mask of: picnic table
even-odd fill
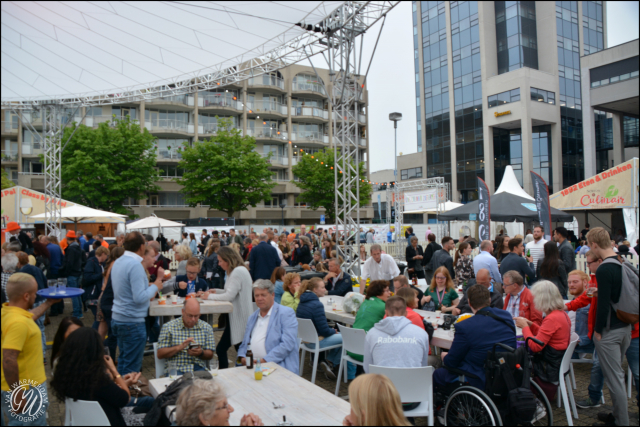
[[[350,411],[349,403],[292,372],[285,369],[274,363],[264,363],[263,367],[277,369],[259,381],[254,380],[254,371],[241,367],[219,370],[214,380],[220,382],[224,388],[229,404],[233,406],[235,410],[230,416],[230,425],[239,425],[243,415],[251,412],[260,417],[265,425],[275,425],[283,420],[283,416],[294,425],[328,425],[341,426],[344,418]],[[149,389],[154,398],[163,391],[173,381],[169,378],[149,379]],[[176,406],[168,406],[166,412],[168,417]],[[272,403],[283,404],[285,408],[275,409]]]

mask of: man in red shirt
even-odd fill
[[[542,322],[542,313],[536,309],[533,300],[533,296],[529,290],[524,285],[522,276],[517,272],[512,270],[503,274],[503,289],[505,293],[504,309],[511,314],[513,318],[520,317],[526,318],[535,324],[540,326]]]

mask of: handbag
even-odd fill
[[[131,397],[137,398],[147,396],[153,397],[150,391],[148,379],[141,374],[139,378],[137,383],[130,386],[129,385],[129,389]]]

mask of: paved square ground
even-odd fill
[[[574,365],[577,389],[573,391],[577,401],[587,398],[587,388],[589,384],[591,366],[587,364]],[[578,409],[579,419],[574,420],[574,425],[591,425],[597,422],[597,412],[612,411],[608,388],[605,385],[604,394],[606,404],[598,408],[588,410]],[[49,425],[56,426],[64,425],[64,403],[51,396],[49,411]],[[65,314],[51,318],[51,324],[46,327],[47,342],[52,342],[59,323],[64,316],[71,315],[72,310],[70,301],[66,300]],[[638,425],[638,405],[635,398],[636,391],[634,386],[632,398],[628,401],[631,425]],[[143,364],[143,374],[150,379],[155,377],[155,366],[152,354],[144,357]],[[554,425],[563,426],[568,424],[564,408],[557,408],[556,402],[551,402],[554,412]],[[336,382],[325,378],[324,374],[319,372],[316,377],[316,384],[334,394]],[[90,311],[84,313],[84,322],[86,326],[91,326],[94,319]],[[306,362],[304,378],[311,380],[311,369],[308,356]],[[348,384],[341,383],[339,395],[345,397],[348,393]],[[427,425],[427,418],[416,418],[416,425]],[[235,349],[231,347],[229,354],[230,363],[236,358]],[[51,367],[49,363],[46,368],[47,377],[51,379]],[[218,332],[214,335],[217,343],[221,339],[222,332]],[[286,396],[282,396],[282,401],[286,403]]]

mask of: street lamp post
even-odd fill
[[[286,200],[283,200],[280,204],[280,206],[282,210],[282,224],[283,230],[285,225],[284,220],[284,209],[287,205]]]
[[[398,214],[399,202],[398,198],[399,194],[397,182],[398,181],[397,166],[397,122],[402,120],[402,114],[398,112],[394,112],[389,114],[389,120],[393,121],[394,125],[394,176],[394,187],[395,201],[394,206],[395,216],[397,220]],[[395,227],[396,236],[396,240],[399,240],[400,236],[400,230],[398,230],[398,227]],[[389,201],[386,202],[389,203]]]

